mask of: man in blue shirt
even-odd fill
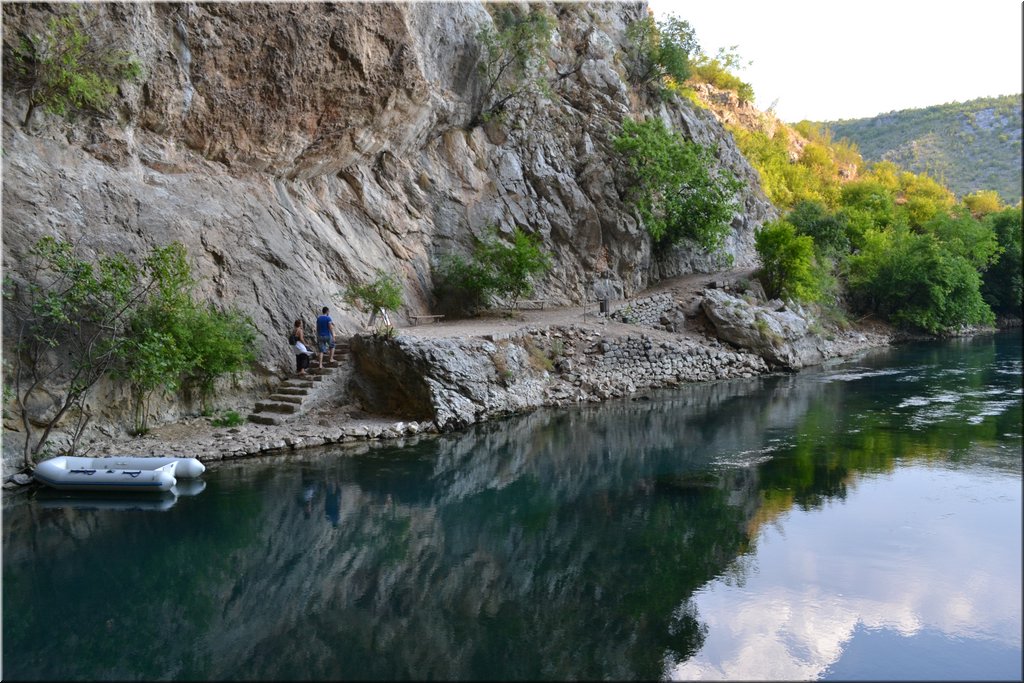
[[[318,361],[319,367],[323,368],[323,355],[329,351],[329,362],[333,363],[335,350],[334,329],[332,318],[328,315],[329,307],[323,306],[322,313],[317,319],[318,352]]]

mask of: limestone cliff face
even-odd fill
[[[67,121],[36,111],[26,124],[27,101],[14,87],[3,92],[3,262],[5,273],[17,277],[26,249],[42,235],[57,235],[77,243],[86,254],[117,251],[137,255],[174,239],[185,243],[200,279],[200,296],[243,308],[261,332],[260,371],[246,381],[260,383],[291,362],[284,340],[291,321],[329,305],[343,335],[361,327],[366,315],[347,307],[338,295],[351,283],[369,279],[377,268],[401,274],[407,307],[398,316],[430,309],[431,265],[440,254],[469,251],[473,238],[494,224],[507,232],[518,226],[541,237],[556,263],[537,295],[560,302],[577,302],[589,293],[598,259],[606,255],[615,288],[629,295],[666,276],[721,267],[714,257],[682,248],[655,258],[649,238],[623,198],[622,170],[610,148],[624,118],[659,116],[693,140],[717,146],[720,162],[746,181],[727,247],[737,266],[754,264],[753,230],[774,214],[751,169],[712,114],[680,101],[664,102],[634,90],[622,79],[624,29],[646,11],[645,3],[547,4],[557,26],[549,56],[550,98],[523,103],[502,123],[471,127],[482,97],[477,33],[493,21],[484,4],[454,3],[117,3],[92,5],[101,35],[140,57],[145,78],[123,89],[114,118]],[[60,5],[3,5],[5,57],[25,31],[37,30]]]

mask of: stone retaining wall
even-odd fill
[[[611,318],[627,323],[657,329],[667,329],[664,321],[677,307],[677,303],[672,295],[666,292],[645,297],[634,299],[610,314]]]

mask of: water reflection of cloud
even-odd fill
[[[954,643],[977,639],[1017,649],[1021,648],[1021,495],[1019,478],[918,467],[898,470],[890,476],[862,479],[854,496],[816,511],[792,511],[785,524],[791,534],[766,526],[757,542],[756,569],[741,588],[713,582],[692,597],[700,619],[709,628],[704,647],[692,659],[666,667],[671,679],[805,680],[818,678],[841,657],[858,628],[894,632],[910,638],[924,630],[942,632]]]

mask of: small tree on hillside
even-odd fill
[[[528,234],[517,227],[512,234],[511,244],[506,243],[497,237],[497,230],[493,228],[491,238],[483,241],[477,248],[476,258],[491,275],[491,288],[497,293],[511,299],[512,307],[516,306],[520,298],[531,295],[534,287],[533,278],[548,271],[551,266],[550,256],[542,250],[539,238]]]
[[[763,266],[759,271],[759,278],[769,298],[784,297],[799,301],[813,301],[820,298],[820,291],[814,268],[814,243],[810,236],[797,234],[793,225],[785,221],[774,221],[764,225],[755,235],[755,246]]]

